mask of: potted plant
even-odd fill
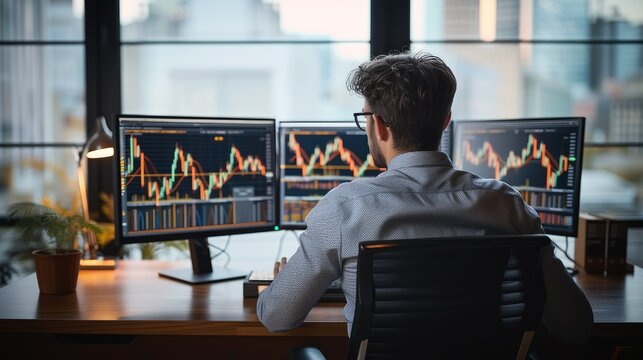
[[[78,275],[81,252],[75,248],[76,240],[80,231],[90,231],[96,233],[100,231],[99,227],[85,220],[82,216],[75,214],[62,214],[49,207],[31,202],[21,202],[9,206],[8,213],[10,217],[17,220],[16,227],[27,247],[33,248],[33,244],[43,243],[47,244],[49,248],[33,250],[32,254],[40,292],[44,294],[63,294],[75,292]]]

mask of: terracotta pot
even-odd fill
[[[81,254],[80,250],[65,250],[58,253],[54,250],[37,250],[32,252],[40,292],[44,294],[65,294],[75,292],[78,277]]]

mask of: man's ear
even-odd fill
[[[450,110],[444,120],[443,127],[443,131],[446,130],[449,125],[450,121],[451,121],[451,117],[452,113]]]
[[[387,141],[391,135],[389,129],[381,118],[378,114],[373,114],[373,124],[375,125],[375,129],[376,137],[381,141]]]

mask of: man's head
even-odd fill
[[[388,129],[389,134],[384,134],[384,137],[392,136],[392,146],[398,152],[438,150],[443,130],[450,120],[451,107],[456,88],[456,79],[448,66],[438,57],[424,53],[409,54],[408,53],[379,56],[372,60],[364,63],[350,73],[347,82],[348,89],[362,95],[365,100],[364,111],[376,114],[368,119],[369,142],[374,157],[383,155],[375,153],[383,151],[374,145],[378,143],[374,137],[380,135],[378,131]]]

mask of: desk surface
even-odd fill
[[[193,286],[159,277],[158,270],[190,265],[184,262],[134,261],[121,261],[117,270],[83,270],[80,274],[76,293],[67,295],[39,295],[35,273],[0,289],[0,332],[23,333],[60,333],[170,335],[301,336],[323,336],[346,337],[347,330],[340,303],[323,304],[314,308],[302,327],[282,334],[271,334],[259,323],[255,308],[257,302],[253,299],[242,299],[242,280],[228,282]],[[635,274],[617,276],[577,275],[576,280],[586,294],[594,310],[595,324],[595,334],[600,336],[612,332],[633,332],[643,335],[643,269],[635,267]]]
[[[135,261],[121,261],[116,270],[81,270],[76,293],[65,295],[40,295],[35,274],[30,275],[5,287],[0,290],[0,332],[118,334],[153,335],[216,335],[259,336],[272,335],[260,323],[256,315],[256,300],[242,298],[242,280],[193,286],[157,276],[158,270],[190,266],[184,262]],[[279,335],[302,336],[347,336],[346,324],[341,312],[342,304],[330,303],[315,307],[302,327]]]

